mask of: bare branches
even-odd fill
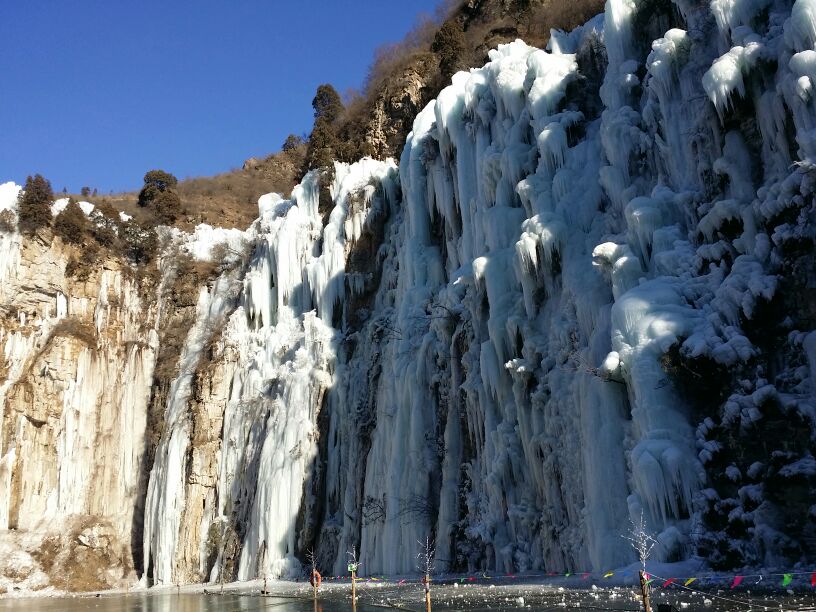
[[[410,495],[412,496],[400,499],[400,508],[397,517],[401,519],[408,519],[408,523],[418,520],[431,520],[436,514],[436,509],[435,505],[431,499],[425,496],[417,495]]]
[[[435,546],[434,542],[427,536],[425,541],[418,540],[417,542],[420,547],[420,551],[417,555],[417,569],[426,576],[428,576],[434,571]]]
[[[363,522],[367,525],[385,521],[387,515],[386,506],[386,498],[384,493],[381,498],[366,496],[365,500],[362,507],[362,514]]]
[[[654,547],[659,542],[648,533],[644,515],[642,510],[638,521],[630,520],[631,527],[628,535],[622,535],[623,538],[629,541],[631,546],[637,552],[643,570],[646,571],[646,562],[649,558]]]

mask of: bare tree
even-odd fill
[[[352,592],[352,603],[356,602],[356,574],[359,566],[359,562],[357,555],[356,546],[352,546],[351,551],[347,551],[348,560],[348,570],[351,574]]]
[[[310,581],[313,587],[313,596],[316,601],[317,595],[320,584],[320,576],[317,570],[316,561],[316,557],[314,553],[314,550],[310,548],[307,552],[307,559],[311,566]]]
[[[623,538],[629,541],[633,549],[637,552],[641,565],[641,569],[639,573],[642,600],[644,608],[644,612],[651,612],[649,592],[649,581],[646,572],[646,564],[657,542],[648,531],[643,511],[641,510],[639,520],[630,519],[631,525],[630,532],[626,535],[622,535]]]
[[[657,543],[657,540],[651,536],[647,529],[644,514],[641,510],[640,518],[637,521],[630,519],[631,526],[628,534],[621,536],[625,539],[629,541],[633,549],[637,552],[641,565],[642,570],[646,572],[646,563],[649,558],[654,547]]]
[[[424,586],[426,606],[426,612],[431,612],[430,584],[431,580],[430,576],[434,568],[435,549],[433,541],[427,536],[425,542],[419,541],[420,551],[417,555],[419,570],[423,573],[423,577],[422,581]]]
[[[434,568],[435,546],[434,542],[427,536],[425,541],[418,540],[417,542],[420,547],[420,552],[417,554],[418,566],[419,571],[428,577],[433,572]]]

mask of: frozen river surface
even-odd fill
[[[309,587],[300,583],[274,583],[271,596],[259,596],[259,589],[229,590],[220,595],[197,592],[143,592],[126,594],[103,594],[97,597],[0,599],[0,612],[75,612],[84,611],[107,612],[243,612],[273,610],[277,612],[343,612],[352,610],[348,584],[331,584],[323,587],[318,602],[312,601]],[[529,610],[541,612],[567,609],[592,611],[607,610],[642,610],[637,592],[631,587],[615,587],[591,589],[570,589],[528,584],[495,586],[435,584],[432,591],[434,610]],[[788,610],[795,611],[816,610],[816,596],[812,593],[783,594],[779,593],[719,590],[713,589],[704,593],[671,589],[652,592],[653,612],[658,612],[658,604],[670,604],[680,612],[692,612],[738,610]],[[357,612],[390,609],[424,611],[422,587],[414,583],[401,584],[378,582],[361,584],[358,588]]]

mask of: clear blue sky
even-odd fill
[[[277,151],[288,133],[307,133],[312,123],[311,99],[318,84],[329,81],[340,91],[361,85],[376,47],[402,39],[421,12],[432,13],[438,0],[0,0],[0,183],[10,180],[20,183],[37,171],[50,179],[55,190],[77,191],[85,184],[104,192],[138,188],[145,170],[162,167],[180,178],[213,174],[240,166],[245,158]]]

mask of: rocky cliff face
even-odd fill
[[[421,108],[429,99],[428,88],[430,77],[435,71],[436,58],[430,54],[422,54],[412,61],[377,92],[365,130],[365,140],[370,146],[373,155],[381,159],[398,156],[404,144],[406,136],[409,132],[414,118]]]
[[[816,366],[813,174],[816,60],[813,2],[674,4],[610,0],[605,14],[569,34],[555,33],[547,52],[516,41],[491,52],[487,66],[461,74],[416,116],[399,163],[368,160],[335,166],[330,203],[321,200],[319,173],[309,173],[287,201],[271,193],[259,201],[259,219],[245,232],[162,232],[162,258],[149,279],[112,260],[81,282],[64,275],[71,249],[48,236],[23,240],[16,234],[0,233],[0,340],[3,344],[0,526],[9,556],[3,584],[111,585],[135,575],[148,584],[295,574],[307,550],[314,550],[322,568],[343,571],[347,550],[357,549],[368,572],[399,573],[414,570],[417,540],[434,537],[439,569],[542,570],[611,569],[634,560],[620,534],[641,516],[658,541],[655,558],[667,562],[701,555],[714,567],[812,563]],[[401,109],[415,105],[413,94],[389,104]],[[11,202],[16,189],[6,184],[0,193]],[[384,127],[377,137],[387,147],[391,137]]]
[[[115,585],[133,572],[130,550],[135,511],[140,499],[139,481],[144,477],[145,430],[158,342],[156,330],[161,308],[154,289],[132,277],[116,260],[108,261],[83,282],[66,277],[65,267],[74,249],[44,233],[31,240],[8,234],[2,236],[4,260],[0,337],[4,357],[0,386],[3,410],[0,435],[0,529],[38,534],[45,538],[38,549],[36,539],[20,547],[31,554],[56,585],[98,588]],[[3,539],[16,538],[14,532],[4,532]],[[34,577],[36,585],[44,584],[45,577]]]

